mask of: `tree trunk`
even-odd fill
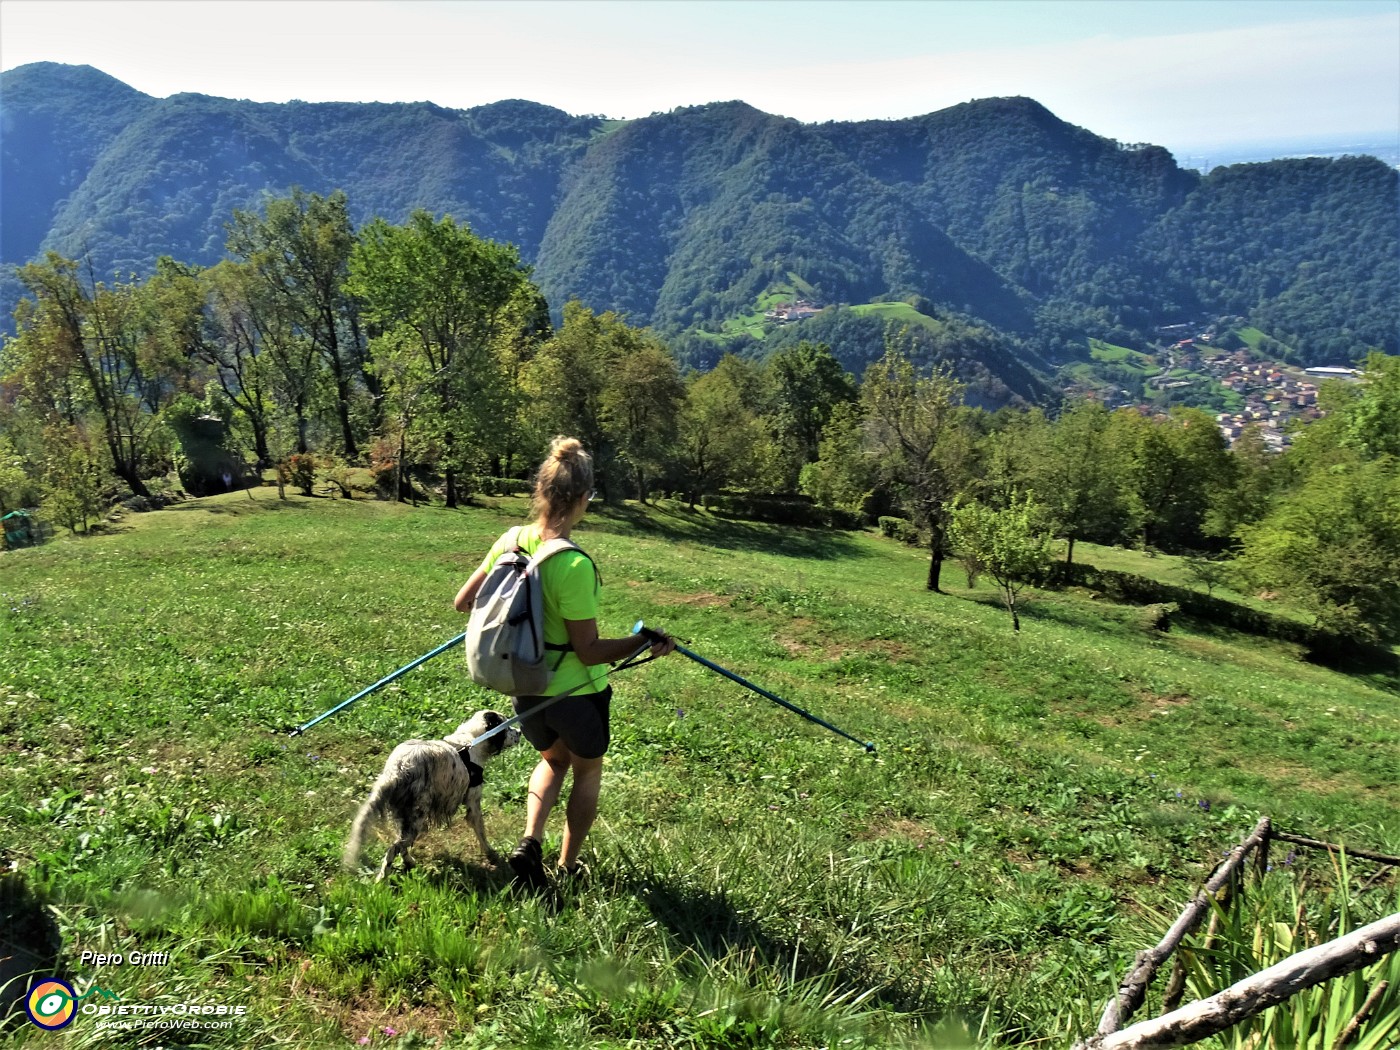
[[[137,470],[128,463],[116,462],[113,466],[114,471],[131,489],[134,495],[149,497],[150,493],[137,475]]]
[[[273,461],[268,448],[267,427],[265,423],[255,417],[249,417],[253,432],[255,456],[257,460],[257,468],[260,472],[265,465]]]
[[[342,375],[336,374],[337,398],[337,408],[342,430],[345,457],[348,461],[357,458],[358,453],[350,417],[350,390],[349,385]]]
[[[458,505],[456,493],[456,471],[450,467],[445,470],[445,504],[448,509],[455,509]]]
[[[1075,536],[1072,534],[1067,537],[1068,543],[1065,564],[1069,565],[1073,563],[1073,557],[1075,541]]]
[[[940,585],[941,569],[944,555],[942,530],[935,526],[931,528],[930,549],[930,560],[926,588],[931,591],[941,594]]]

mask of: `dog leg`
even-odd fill
[[[484,855],[492,866],[499,866],[501,862],[501,856],[490,846],[487,836],[479,800],[474,802],[468,801],[467,812],[468,820],[476,836]]]
[[[398,855],[406,850],[405,841],[401,839],[391,844],[387,851],[376,878],[376,881],[382,881],[389,875],[394,860]]]

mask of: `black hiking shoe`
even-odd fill
[[[508,863],[514,874],[513,881],[515,885],[534,890],[544,889],[548,882],[542,859],[542,845],[538,840],[527,837],[521,839],[515,849],[508,857]]]

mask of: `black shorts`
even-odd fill
[[[520,724],[522,734],[536,750],[543,752],[560,739],[574,755],[583,758],[602,758],[610,743],[609,720],[612,689],[609,685],[602,692],[567,696],[534,716],[526,713],[549,698],[542,696],[528,696],[512,698],[515,714],[526,714]]]

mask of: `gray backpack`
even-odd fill
[[[582,551],[567,539],[555,538],[544,542],[531,557],[518,544],[519,526],[508,535],[511,548],[495,561],[477,594],[470,613],[465,642],[469,673],[474,683],[510,696],[543,695],[557,666],[549,667],[548,652],[560,652],[559,661],[571,646],[546,644],[543,629],[544,607],[539,567],[553,555],[567,550]]]

